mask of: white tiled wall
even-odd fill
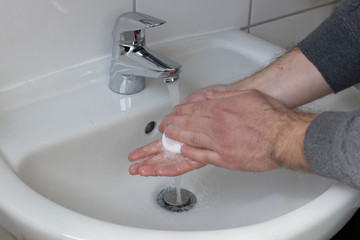
[[[151,15],[156,16],[167,21],[167,23],[160,28],[149,30],[147,34],[147,41],[150,42],[182,37],[186,35],[191,35],[223,29],[234,28],[238,29],[247,26],[249,10],[249,0],[174,0],[137,0],[137,11],[141,12],[145,12]]]
[[[111,51],[111,29],[118,14],[123,12],[132,10],[133,4],[133,0],[30,0],[2,0],[0,10],[0,90],[24,81],[30,79],[94,58],[106,55]]]
[[[257,36],[282,47],[288,49],[294,46],[306,36],[314,30],[326,17],[330,15],[336,4],[331,4],[323,7],[300,13],[266,23],[256,26],[252,27],[250,31],[253,35]]]
[[[329,3],[335,0],[253,0],[253,8],[254,10],[252,16],[252,23],[256,23],[264,21],[281,16],[297,12],[304,10],[309,9]]]
[[[165,25],[147,31],[147,42],[152,43],[197,34],[231,28],[244,29],[250,24],[250,32],[265,39],[285,47],[287,47],[302,38],[325,18],[333,8],[332,0],[76,0],[3,0],[0,10],[0,91],[32,79],[93,59],[111,54],[112,41],[111,34],[114,22],[118,15],[127,11],[132,11],[135,5],[137,11],[143,12],[168,21]],[[280,29],[289,29],[284,32]]]

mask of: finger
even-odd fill
[[[222,84],[215,84],[217,85],[212,85],[194,92],[190,94],[186,97],[182,103],[187,103],[199,101],[206,100],[206,92],[211,91],[213,91],[213,89],[216,89],[216,91],[225,91],[227,90],[227,86]]]
[[[183,115],[179,116],[175,115],[170,115],[165,117],[166,128],[165,132],[166,132],[168,127],[175,128],[183,129],[191,131],[200,132],[207,132],[213,121],[212,119],[205,117],[196,116],[192,115],[187,115],[183,116]],[[203,130],[206,129],[206,131]]]
[[[164,133],[165,129],[168,127],[170,119],[169,121],[169,119],[174,116],[178,116],[174,111],[174,109],[171,113],[165,116],[164,117],[161,123],[159,124],[158,129],[161,133]]]
[[[226,98],[235,96],[240,95],[241,95],[251,92],[248,90],[238,90],[236,91],[226,91],[222,92],[216,91],[210,91],[206,92],[206,98],[210,100],[222,98]]]
[[[196,102],[185,103],[177,105],[176,105],[171,113],[171,115],[185,115],[204,116],[208,116],[201,113],[205,112],[203,110],[204,106],[208,103],[205,101],[198,101]]]
[[[142,166],[138,168],[138,174],[141,176],[156,176],[156,168],[155,166],[151,166],[145,165],[146,166]]]
[[[147,159],[137,162],[133,164],[129,167],[129,173],[132,175],[136,175],[138,174],[144,176],[155,176],[156,174],[156,169],[161,166],[168,164],[171,164],[168,162],[167,164],[166,158],[164,158],[163,154],[158,154]]]
[[[161,123],[159,124],[158,129],[161,133],[164,133],[165,129],[168,127],[169,123],[169,117],[173,115],[171,114],[167,115],[163,118],[163,119]]]
[[[132,175],[138,175],[138,169],[143,165],[139,163],[136,163],[132,164],[129,168],[129,173]]]
[[[182,159],[184,160],[178,161],[177,160],[176,164],[167,166],[163,166],[156,169],[156,172],[157,176],[176,176],[181,175],[190,171],[201,168],[202,167],[206,165],[204,164],[199,162],[193,161],[187,158]]]
[[[212,119],[207,117],[203,117],[194,115],[174,115],[170,114],[170,115],[165,116],[159,127],[159,131],[163,132],[169,128],[169,127],[178,128],[194,131],[200,131],[205,132],[205,129],[208,130],[212,121]]]
[[[167,125],[164,121],[164,120],[159,124],[158,129],[161,133],[164,133],[165,129]]]
[[[172,156],[170,157],[163,153],[156,156],[150,158],[143,161],[132,164],[129,169],[130,174],[134,175],[149,176],[175,176],[183,174],[190,171],[204,166],[203,163],[193,161],[180,155]]]
[[[229,98],[231,97],[243,95],[250,94],[254,95],[255,93],[259,94],[260,92],[256,90],[238,90],[236,91],[207,91],[203,94],[205,94],[207,100],[206,100],[184,104],[180,104],[174,107],[173,111],[172,111],[171,115],[193,115],[205,117],[212,117],[212,112],[213,108],[216,103],[216,101],[210,101],[213,100],[224,98]]]
[[[164,131],[170,123],[169,124],[169,119],[171,119],[171,117],[180,116],[185,116],[210,118],[211,116],[211,111],[208,109],[211,109],[212,105],[213,104],[205,101],[199,101],[201,102],[196,102],[184,104],[180,104],[174,107],[172,112],[164,117],[158,128],[160,132],[164,132]]]
[[[171,127],[168,127],[166,131],[166,135],[167,137],[194,147],[201,148],[210,149],[210,150],[214,148],[212,139],[205,133],[194,131],[181,129],[170,126]]]
[[[148,157],[154,155],[158,154],[161,150],[161,141],[159,140],[157,140],[143,147],[137,149],[131,152],[128,156],[128,160],[132,162],[140,160]]]
[[[206,90],[204,89],[200,89],[202,90],[199,90],[186,96],[182,103],[190,103],[199,101],[206,100],[205,94]]]
[[[222,162],[223,162],[220,156],[215,152],[207,149],[195,148],[191,146],[185,145],[181,147],[181,153],[186,157],[193,160],[193,161],[201,163],[206,165],[207,164],[211,164],[217,166],[222,166]]]

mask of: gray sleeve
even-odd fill
[[[321,114],[311,122],[305,135],[304,150],[306,159],[312,171],[323,176],[341,181],[355,188],[360,189],[360,108],[359,108],[351,112],[326,112]]]
[[[302,52],[316,67],[320,72],[334,92],[338,92],[359,82],[360,82],[360,0],[345,0],[341,5],[334,10],[330,17],[325,20],[318,28],[297,45]]]
[[[302,41],[298,45],[303,54],[309,59],[320,72],[334,92],[338,92],[359,82],[360,80],[360,0],[345,0],[318,28]],[[326,112],[321,114],[311,122],[305,135],[304,144],[304,150],[306,159],[312,171],[320,175],[338,180],[358,189],[360,189],[360,108],[351,112]]]

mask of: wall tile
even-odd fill
[[[332,4],[325,7],[319,8],[279,20],[274,21],[251,28],[250,32],[254,35],[287,49],[295,45],[310,33],[328,17],[336,5],[337,4]]]
[[[252,24],[264,21],[288,14],[306,9],[309,9],[327,3],[334,2],[334,0],[253,0],[253,9],[252,18],[251,22]]]
[[[167,21],[165,25],[147,31],[147,41],[149,43],[182,37],[190,35],[213,31],[221,29],[232,28],[239,28],[247,26],[249,9],[249,0],[173,0],[137,0],[137,11],[149,14]]]
[[[0,28],[1,32],[0,41],[1,50],[0,61],[0,90],[21,82],[91,59],[110,54],[112,46],[112,39],[111,34],[114,23],[118,15],[126,11],[131,11],[133,6],[133,0],[107,0],[95,1],[79,0],[75,1],[69,0],[34,0],[30,1],[26,0],[3,0],[0,9]]]

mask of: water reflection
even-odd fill
[[[120,99],[120,107],[121,111],[125,111],[131,108],[132,103],[131,99],[132,98],[127,96]]]

